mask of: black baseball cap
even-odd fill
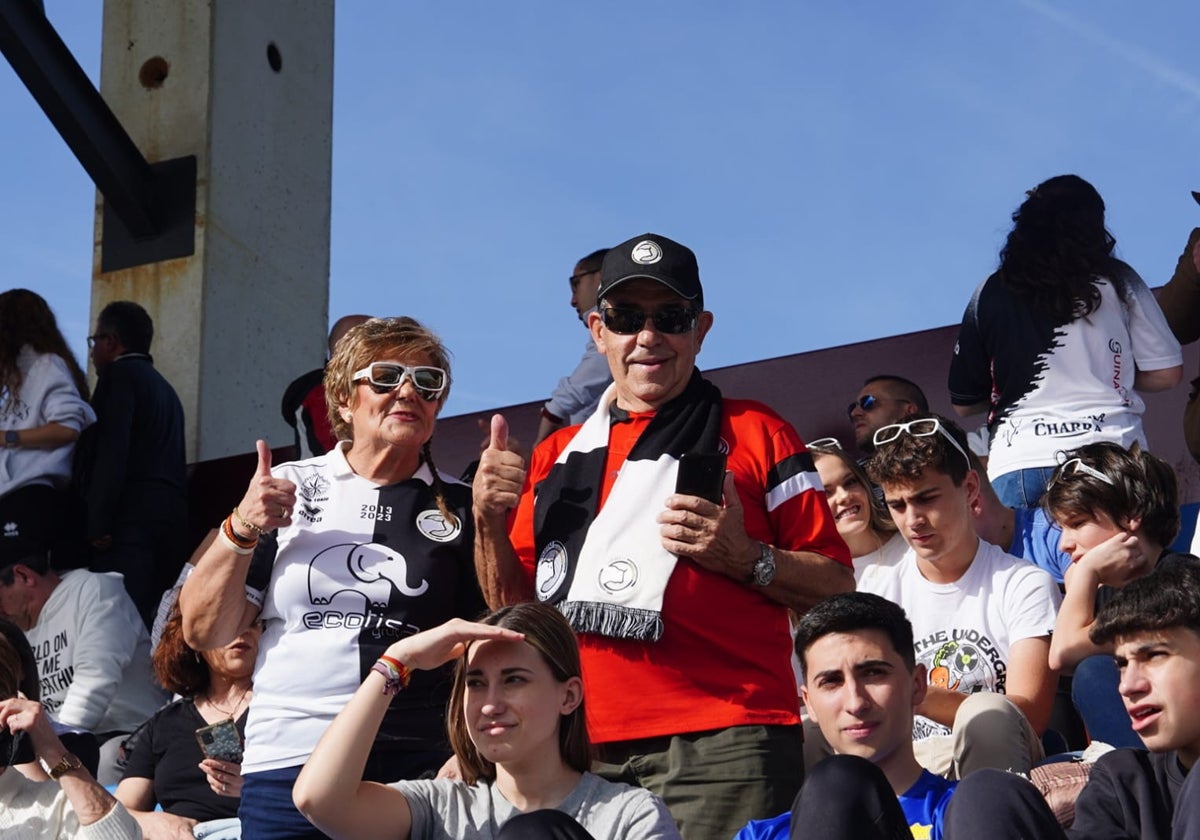
[[[642,278],[658,281],[686,300],[693,301],[703,309],[703,294],[696,257],[692,250],[666,237],[651,232],[630,239],[609,250],[603,261],[596,303],[626,280]]]
[[[47,495],[26,493],[17,490],[0,499],[0,569],[19,563],[27,563],[31,560],[48,558],[51,566],[59,571],[80,566],[87,558],[83,524],[83,503],[74,493],[63,491],[53,492],[54,504],[47,504]]]

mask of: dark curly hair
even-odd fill
[[[0,390],[6,389],[12,398],[19,396],[23,377],[17,361],[22,346],[28,345],[37,353],[58,355],[66,363],[78,391],[83,399],[89,399],[89,390],[86,377],[58,327],[55,316],[44,298],[30,290],[19,288],[0,293]]]
[[[1090,183],[1076,175],[1060,175],[1047,180],[1028,192],[1026,199],[1012,215],[1014,225],[1000,254],[1000,264],[997,274],[1006,287],[1032,309],[1062,324],[1090,314],[1100,305],[1099,277],[1112,282],[1122,302],[1126,297],[1124,274],[1130,269],[1111,255],[1117,241],[1105,227],[1105,205],[1100,195]]]

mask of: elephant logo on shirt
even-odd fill
[[[410,586],[408,579],[408,563],[402,555],[378,543],[350,543],[333,546],[317,554],[310,563],[308,584],[311,602],[316,605],[331,603],[339,594],[350,593],[364,597],[368,608],[384,609],[388,606],[394,590],[408,597],[421,596],[429,587],[428,581],[422,579],[414,586]]]

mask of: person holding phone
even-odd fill
[[[158,711],[124,743],[125,771],[115,794],[139,823],[147,837],[202,838],[209,840],[233,840],[241,835],[237,816],[242,787],[240,766],[247,712],[253,695],[252,676],[261,634],[261,622],[255,622],[229,644],[219,649],[197,653],[184,642],[180,616],[176,608],[168,620],[152,659],[157,677],[167,689],[183,697]]]
[[[533,602],[502,608],[477,623],[458,619],[390,645],[360,688],[323,735],[295,785],[293,794],[298,808],[334,840],[479,840],[553,837],[559,840],[678,840],[679,833],[660,799],[647,791],[604,780],[589,772],[591,757],[578,646],[571,627],[555,608]],[[372,740],[394,695],[402,694],[414,672],[441,667],[450,661],[457,661],[447,722],[462,779],[400,781],[388,786],[363,781],[363,772]]]
[[[559,430],[534,449],[530,463],[508,448],[507,422],[497,414],[473,486],[477,571],[492,608],[534,598],[559,607],[579,634],[589,706],[589,734],[600,746],[603,776],[642,785],[662,797],[683,834],[695,840],[726,840],[748,821],[787,809],[803,779],[797,686],[792,675],[788,607],[801,613],[826,595],[854,589],[849,553],[835,526],[810,457],[794,428],[761,402],[727,398],[697,370],[696,359],[715,319],[705,306],[696,257],[689,247],[649,232],[609,250],[602,264],[596,311],[587,316],[593,339],[615,379],[584,424]],[[718,500],[676,490],[676,481],[690,452],[727,454]]]

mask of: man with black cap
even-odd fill
[[[121,736],[133,731],[162,705],[167,695],[153,683],[148,634],[118,574],[100,574],[81,569],[61,572],[57,569],[75,565],[85,550],[81,511],[4,507],[0,508],[0,613],[25,632],[37,660],[43,705],[59,723],[93,732],[101,746],[98,777],[102,784],[116,784],[120,777],[116,762]]]
[[[790,666],[789,607],[801,612],[825,596],[855,587],[847,550],[836,530],[810,457],[795,431],[770,409],[756,402],[727,399],[695,369],[695,360],[714,318],[705,308],[696,259],[691,250],[661,235],[643,234],[612,249],[604,258],[596,310],[587,318],[592,337],[615,379],[585,423],[556,432],[534,450],[528,472],[520,455],[507,451],[507,423],[497,414],[474,484],[477,572],[492,607],[536,598],[557,605],[579,632],[590,736],[600,749],[599,773],[642,786],[662,796],[685,837],[727,839],[750,819],[771,816],[787,808],[803,780],[797,690]],[[728,456],[719,502],[674,490],[682,455],[693,452]]]

